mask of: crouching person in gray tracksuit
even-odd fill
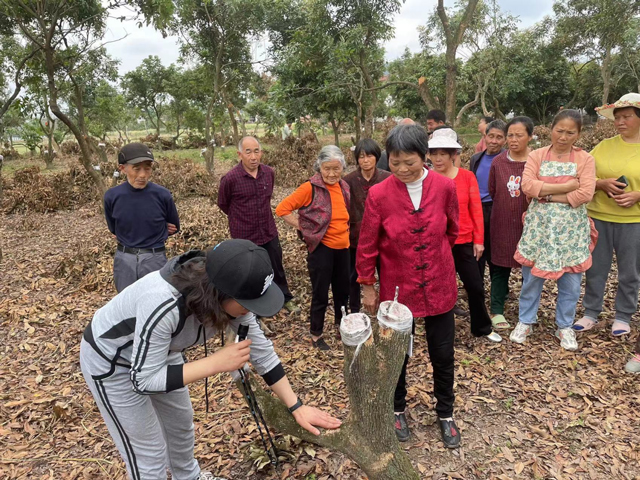
[[[172,259],[160,270],[147,275],[119,294],[97,312],[84,332],[80,352],[81,370],[132,480],[166,480],[168,468],[175,480],[213,479],[212,473],[202,472],[194,455],[193,412],[187,384],[222,372],[235,372],[250,361],[274,392],[289,408],[298,424],[313,433],[320,434],[316,427],[339,428],[340,421],[317,409],[302,404],[293,391],[271,342],[258,326],[255,315],[271,317],[282,308],[284,296],[273,282],[273,271],[266,251],[247,240],[226,240],[207,252],[193,251]],[[236,332],[240,324],[249,326],[248,340],[228,344],[210,356],[185,364],[181,353],[190,346],[202,343],[228,325]]]

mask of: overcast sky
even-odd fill
[[[123,39],[109,44],[105,47],[113,57],[121,61],[120,73],[123,74],[137,67],[143,59],[150,55],[158,55],[164,64],[168,65],[176,62],[179,56],[179,45],[176,37],[163,38],[161,34],[150,27],[138,28],[136,22],[131,20],[123,22],[112,18],[108,22],[107,41],[113,40],[127,36]],[[395,18],[395,37],[385,45],[387,59],[391,60],[401,55],[406,47],[415,52],[420,50],[417,28],[424,24],[436,5],[437,0],[406,0],[399,15]],[[504,11],[520,17],[522,26],[526,27],[540,20],[545,16],[552,13],[553,0],[498,0],[500,7]],[[116,15],[128,15],[127,10],[120,10]],[[455,2],[448,0],[444,5],[449,6]]]

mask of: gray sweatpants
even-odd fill
[[[126,253],[116,249],[114,260],[114,281],[118,294],[124,289],[149,273],[156,271],[163,267],[167,262],[166,252],[134,254]]]
[[[640,286],[640,223],[625,224],[608,222],[594,219],[595,226],[599,234],[598,241],[593,253],[593,265],[586,273],[586,283],[583,304],[586,316],[597,319],[602,310],[605,289],[612,262],[613,254],[615,250],[618,273],[618,287],[615,299],[615,319],[629,323],[638,306],[638,294]]]
[[[118,450],[126,465],[131,480],[166,480],[168,468],[174,480],[195,480],[200,475],[200,467],[194,457],[194,435],[193,412],[187,386],[170,392],[151,395],[141,395],[133,391],[128,368],[117,366],[110,368],[109,363],[104,359],[83,339],[80,350],[80,362],[83,375]]]

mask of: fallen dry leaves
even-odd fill
[[[550,283],[545,290],[540,311],[540,323],[528,345],[492,344],[470,337],[468,320],[458,321],[456,345],[456,416],[463,435],[463,447],[453,452],[443,449],[435,423],[431,371],[420,321],[414,357],[408,369],[409,418],[413,436],[405,447],[424,479],[634,479],[640,476],[639,379],[622,372],[637,334],[628,339],[613,339],[604,327],[581,336],[579,353],[563,352],[553,336],[554,285]],[[4,256],[0,269],[0,478],[58,479],[125,478],[124,468],[79,371],[78,356],[81,333],[95,310],[115,295],[111,275],[114,242],[107,231],[98,203],[89,203],[75,210],[52,213],[24,213],[1,216],[0,234]],[[203,382],[190,388],[195,414],[196,442],[195,453],[202,466],[230,479],[364,479],[356,465],[342,455],[286,437],[276,436],[282,450],[282,465],[277,472],[265,464],[256,430],[242,399],[226,374],[210,379],[210,414],[205,412]],[[306,315],[290,316],[281,314],[265,323],[295,387],[306,403],[316,405],[344,418],[349,408],[342,377],[342,353],[332,331],[333,318],[326,319],[333,352],[321,356],[309,347]],[[183,231],[168,242],[170,255],[192,248],[205,248],[228,236],[225,217],[207,197],[188,197],[178,201]],[[278,221],[287,272],[295,296],[308,309],[310,290],[304,248],[292,230]],[[506,317],[513,323],[517,316],[518,276],[514,276]],[[615,274],[607,289],[606,312],[612,312],[616,282]],[[188,353],[192,359],[204,354],[201,348]],[[277,200],[292,190],[279,188]]]

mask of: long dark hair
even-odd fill
[[[228,295],[219,291],[210,281],[206,271],[205,257],[199,257],[184,263],[171,277],[171,283],[184,297],[188,314],[194,314],[203,325],[212,327],[217,330],[225,328],[231,319],[222,306],[223,301],[232,298]]]

